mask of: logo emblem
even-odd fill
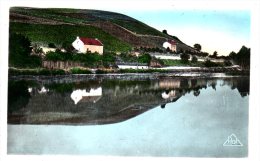
[[[232,135],[228,136],[228,139],[224,142],[223,146],[243,146],[243,145],[240,141],[235,134],[231,134]]]

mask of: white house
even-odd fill
[[[97,39],[89,38],[77,37],[75,41],[72,44],[72,45],[77,51],[81,53],[85,53],[89,51],[92,53],[96,52],[100,54],[101,56],[103,53],[103,44]]]
[[[166,50],[168,47],[171,51],[176,52],[177,52],[177,42],[173,40],[169,40],[163,43],[163,46]]]

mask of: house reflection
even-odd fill
[[[161,108],[165,108],[166,104],[170,102],[174,102],[178,100],[182,95],[178,90],[172,90],[168,91],[164,91],[161,95],[161,96],[164,100],[165,103],[163,104],[161,104]]]
[[[172,101],[174,99],[177,97],[176,94],[176,90],[172,90],[170,91],[166,91],[161,94],[163,99]]]
[[[97,87],[99,88],[94,89],[96,88],[91,88],[90,91],[88,91],[85,89],[81,90],[81,89],[74,90],[71,94],[71,98],[74,102],[76,104],[79,102],[91,102],[95,103],[101,98],[102,94],[102,87]]]
[[[161,79],[159,82],[159,87],[162,88],[180,88],[180,80],[174,79]]]
[[[110,80],[98,81],[94,80],[88,81],[76,81],[73,83],[66,83],[38,82],[34,83],[23,81],[10,81],[8,89],[8,123],[49,124],[51,123],[56,124],[104,124],[121,122],[134,117],[156,107],[161,106],[161,108],[165,108],[167,104],[175,102],[187,94],[192,94],[200,100],[199,94],[206,90],[212,90],[210,87],[222,88],[223,85],[227,85],[232,89],[238,89],[233,92],[239,92],[242,97],[249,94],[249,78],[243,78],[213,79],[211,78],[160,78],[157,80]]]
[[[43,94],[49,92],[49,89],[46,89],[44,86],[39,90],[38,91],[39,94]]]
[[[42,88],[32,87],[28,87],[27,91],[31,94],[29,95],[43,94],[45,94],[49,92],[49,89],[44,86],[40,87]]]

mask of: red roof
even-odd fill
[[[172,40],[168,40],[169,43],[173,45],[176,45],[177,44],[176,41]]]
[[[79,38],[84,44],[85,45],[90,45],[103,46],[103,44],[97,39],[89,38],[85,38],[81,37]]]

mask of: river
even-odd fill
[[[248,121],[249,77],[222,77],[218,78],[198,77],[174,77],[166,76],[150,77],[139,77],[135,75],[115,78],[99,76],[85,76],[67,79],[63,78],[17,78],[9,79],[8,96],[8,154],[66,154],[89,155],[130,156],[153,156],[188,157],[246,157],[248,153]]]

